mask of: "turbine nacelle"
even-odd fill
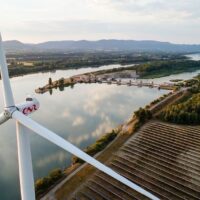
[[[38,100],[36,98],[28,97],[27,97],[25,102],[18,104],[15,106],[9,108],[5,108],[4,112],[0,113],[0,125],[4,123],[12,117],[12,113],[16,111],[17,110],[24,114],[24,115],[28,115],[31,114],[39,109],[40,105]]]
[[[16,105],[17,109],[18,110],[25,115],[28,115],[38,110],[40,106],[39,101],[35,98],[27,97],[25,102],[24,102],[20,104]]]

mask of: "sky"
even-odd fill
[[[155,40],[167,41],[175,43],[200,44],[200,0],[0,0],[0,30],[4,40],[11,40],[15,39],[28,43],[35,43],[54,40],[80,40],[84,39],[88,40],[111,39]]]

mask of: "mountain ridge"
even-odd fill
[[[78,41],[72,40],[50,41],[35,44],[27,43],[23,43],[17,40],[12,40],[4,41],[3,44],[7,53],[30,52],[62,52],[93,51],[134,51],[138,52],[142,51],[143,52],[147,51],[174,52],[183,52],[187,53],[200,52],[200,44],[176,44],[168,42],[164,42],[152,40],[128,40],[108,39],[104,39],[100,40],[93,41],[87,40],[76,40]]]

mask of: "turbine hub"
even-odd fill
[[[5,111],[1,113],[0,116],[0,125],[6,122],[10,117],[7,116],[7,112]]]

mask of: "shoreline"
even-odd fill
[[[60,66],[61,67],[56,67],[53,69],[48,68],[50,67],[45,67],[39,66],[35,68],[31,68],[30,66],[23,66],[23,71],[19,72],[14,71],[14,69],[8,67],[10,78],[19,77],[19,76],[23,76],[31,74],[40,73],[44,73],[53,71],[62,70],[83,69],[81,68],[98,68],[102,66],[108,65],[112,65],[117,64],[122,65],[120,66],[129,65],[141,64],[144,62],[138,61],[134,61],[134,64],[132,60],[131,61],[123,62],[122,63],[114,61],[112,62],[111,60],[111,62],[96,64],[91,64],[87,63],[87,65],[83,65],[75,67],[73,66],[66,67]],[[0,75],[0,79],[1,81],[1,77]]]
[[[143,87],[141,86],[149,87],[151,88],[156,87],[159,89],[170,90],[174,90],[176,86],[172,83],[154,84],[154,82],[146,82],[146,83],[141,80],[138,83],[137,78],[141,77],[137,74],[136,69],[130,70],[128,66],[127,68],[116,68],[91,72],[80,74],[66,78],[61,78],[57,80],[53,81],[51,80],[53,79],[49,78],[49,83],[44,86],[40,87],[36,89],[35,90],[36,93],[41,94],[45,93],[49,91],[51,93],[53,89],[57,89],[58,87],[61,91],[66,87],[72,87],[77,84],[86,83],[84,84],[96,83],[100,84],[105,83],[110,84],[123,85],[134,86]],[[127,79],[131,79],[128,81],[123,81]]]

